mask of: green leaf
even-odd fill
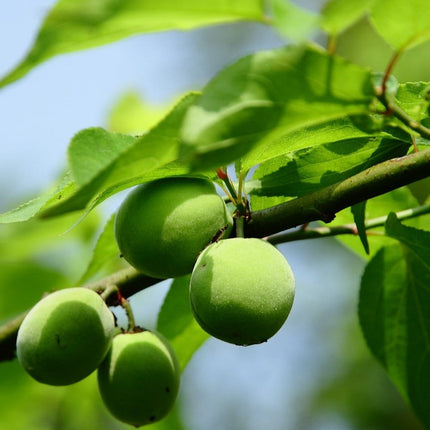
[[[407,295],[404,304],[406,308],[406,347],[404,351],[404,370],[407,376],[407,384],[403,387],[415,411],[426,426],[430,426],[430,410],[427,405],[430,400],[430,387],[427,382],[430,377],[430,296],[429,292],[430,278],[430,231],[425,231],[402,225],[393,214],[389,215],[386,225],[386,231],[389,236],[399,241],[402,245],[406,265]]]
[[[369,254],[369,244],[368,240],[365,225],[366,211],[366,201],[365,201],[352,206],[351,209],[357,229],[358,234],[363,246],[366,253]]]
[[[84,273],[76,284],[78,285],[82,285],[96,275],[104,270],[108,269],[112,272],[119,269],[122,264],[120,257],[120,253],[117,245],[114,232],[115,214],[113,214],[108,220],[95,245],[91,259]]]
[[[371,9],[370,18],[375,28],[384,39],[396,50],[409,48],[423,42],[430,37],[430,10],[428,0],[374,0]]]
[[[135,34],[169,30],[189,30],[198,27],[244,20],[248,20],[260,22],[264,21],[262,5],[260,0],[213,0],[209,2],[202,2],[198,0],[147,0],[143,1],[129,0],[116,1],[112,0],[60,0],[49,13],[44,22],[29,53],[18,66],[0,81],[0,88],[24,76],[34,67],[53,56],[103,45]]]
[[[370,72],[340,58],[331,56],[326,52],[315,47],[290,47],[260,52],[244,58],[224,70],[206,86],[196,104],[189,109],[185,118],[182,133],[183,142],[181,153],[191,161],[192,165],[206,168],[225,165],[243,156],[252,148],[269,148],[276,142],[288,139],[288,134],[353,114],[366,113],[373,96]]]
[[[408,377],[407,360],[409,340],[413,343],[420,334],[409,333],[408,324],[408,318],[414,318],[413,314],[409,316],[408,303],[411,292],[408,286],[406,265],[400,245],[381,248],[366,266],[361,282],[359,305],[359,318],[363,334],[372,353],[381,363],[387,371],[391,379],[403,395],[407,398],[407,381]]]
[[[286,39],[299,42],[304,40],[317,28],[318,16],[308,11],[297,6],[288,0],[270,0],[267,2],[270,10],[271,22],[275,29]]]
[[[189,300],[189,284],[190,276],[183,277],[174,279],[162,306],[158,317],[157,330],[167,338],[176,352],[182,369],[184,369],[194,353],[203,343],[210,336],[204,331],[203,331],[195,320],[193,316]]]
[[[69,145],[68,152],[69,165],[75,181],[78,187],[88,183],[95,178],[113,163],[117,158],[134,144],[136,140],[135,137],[118,133],[109,132],[101,128],[90,128],[78,132],[72,139]]]
[[[381,124],[377,124],[374,130],[370,129],[368,124],[362,124],[370,122],[374,119],[367,116],[365,120],[359,116],[351,117],[329,120],[306,127],[300,128],[287,133],[283,137],[271,142],[270,145],[257,145],[249,150],[249,152],[241,158],[241,162],[242,170],[245,171],[258,164],[260,164],[281,155],[291,153],[294,151],[337,141],[345,141],[360,138],[367,138],[373,136],[377,136],[381,134]]]
[[[57,186],[44,192],[39,196],[15,208],[0,215],[0,223],[11,223],[27,221],[32,218],[37,214],[45,207],[49,206],[53,202],[57,202],[63,198],[72,194],[75,187],[74,183],[69,172],[62,178]]]
[[[410,145],[401,141],[390,139],[383,139],[376,137],[363,137],[361,138],[339,140],[285,154],[263,163],[257,168],[251,181],[246,184],[246,188],[251,194],[253,210],[265,209],[270,205],[278,204],[293,197],[298,197],[344,180],[376,164],[391,158],[400,156],[406,153]],[[280,198],[260,201],[260,196],[267,197],[279,196]]]
[[[373,0],[329,0],[324,6],[321,13],[322,17],[321,26],[326,32],[332,35],[337,35],[360,19],[365,13]]]
[[[95,233],[99,225],[99,217],[97,212],[93,212],[86,223],[80,226],[67,235],[64,234],[76,220],[76,214],[70,214],[50,220],[31,219],[26,222],[0,226],[0,262],[11,262],[19,260],[37,259],[51,252],[57,253],[62,249],[70,249],[71,242],[75,246],[81,243],[85,246],[94,239]]]
[[[409,115],[416,120],[420,122],[424,119],[429,117],[430,97],[430,82],[408,82],[403,84],[399,85],[395,97],[396,104]]]
[[[430,196],[430,178],[426,178],[426,179],[421,180],[408,185],[408,187],[412,194],[420,205],[422,205],[427,201]]]

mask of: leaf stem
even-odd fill
[[[128,320],[128,327],[127,331],[129,332],[133,332],[135,328],[136,324],[135,323],[135,319],[133,311],[129,301],[125,298],[118,292],[118,295],[121,307],[125,310]]]
[[[238,195],[234,186],[228,174],[224,168],[221,168],[216,170],[217,172],[218,178],[222,180],[227,191],[226,193],[234,204],[237,205],[238,199]]]
[[[392,71],[395,65],[403,52],[403,48],[395,52],[391,58],[386,69],[382,80],[381,87],[381,93],[385,95],[387,91],[387,82]]]

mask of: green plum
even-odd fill
[[[26,316],[19,329],[17,337],[17,354],[19,362],[30,375],[39,382],[51,385],[68,385],[83,379],[97,368],[109,350],[115,330],[115,323],[114,316],[100,296],[94,291],[84,288],[70,288],[57,291],[45,297],[34,306]]]
[[[205,249],[198,258],[192,273],[190,283],[190,300],[193,313],[200,326],[211,335],[227,342],[240,345],[258,344],[268,340],[281,328],[289,314],[293,303],[295,291],[295,283],[292,271],[284,256],[273,246],[264,240],[253,238],[231,238],[214,243]]]
[[[130,264],[143,273],[156,278],[168,278],[181,276],[191,272],[194,264],[199,254],[210,242],[219,231],[230,229],[233,221],[222,199],[216,192],[214,185],[207,180],[199,178],[179,177],[169,177],[138,186],[125,198],[118,211],[115,223],[115,235],[121,254]]]
[[[98,377],[99,391],[108,410],[119,420],[137,427],[158,421],[167,415],[174,403],[178,392],[180,380],[180,369],[175,353],[164,337],[151,331],[146,330],[141,332],[120,334],[114,337],[110,351],[98,369]]]

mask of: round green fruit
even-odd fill
[[[295,283],[292,271],[284,257],[274,246],[260,239],[250,238],[232,238],[213,243],[202,252],[197,261],[193,270],[190,283],[190,299],[192,310],[197,321],[203,329],[213,336],[230,343],[241,345],[257,344],[265,341],[274,335],[282,326],[289,314],[294,300]]]
[[[179,389],[180,371],[178,362],[173,350],[163,337],[150,331],[141,331],[143,332],[119,334],[113,339],[112,348],[98,370],[98,378],[99,390],[106,406],[113,416],[119,420],[137,427],[158,421],[167,415],[174,403]]]
[[[173,177],[159,180],[138,186],[129,194],[119,208],[115,223],[115,234],[119,249],[125,259],[138,270],[150,276],[158,278],[168,278],[181,276],[191,272],[198,255],[220,230],[232,228],[232,218],[222,199],[216,192],[214,185],[206,179],[181,177]]]
[[[94,291],[83,288],[70,288],[57,291],[45,297],[32,308],[20,326],[17,337],[17,354],[19,362],[30,375],[39,382],[51,385],[66,385],[74,383],[86,377],[98,367],[108,351],[115,331],[115,325],[114,316],[100,296]]]

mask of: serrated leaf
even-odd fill
[[[407,366],[405,362],[408,348],[408,290],[406,266],[401,248],[396,245],[381,248],[367,265],[362,277],[360,290],[359,309],[359,318],[362,331],[368,345],[373,354],[386,369],[391,379],[404,396],[407,396]]]
[[[429,117],[430,97],[430,82],[408,82],[403,84],[399,85],[395,97],[396,104],[409,115],[416,120],[420,122],[424,119]]]
[[[267,2],[270,10],[271,22],[275,29],[285,38],[289,40],[300,42],[306,39],[317,27],[318,19],[317,15],[296,5],[288,0],[269,0]]]
[[[306,128],[353,114],[366,113],[373,96],[370,72],[337,57],[330,56],[327,52],[311,46],[305,47],[290,47],[260,52],[244,58],[224,70],[206,86],[196,104],[188,110],[182,130],[183,143],[180,154],[190,159],[192,165],[206,168],[226,165],[249,152],[253,147],[268,148],[275,142],[287,138],[288,134]]]
[[[430,397],[430,386],[427,382],[430,377],[430,252],[430,231],[425,231],[402,225],[392,212],[386,223],[386,233],[391,237],[398,240],[402,245],[406,270],[405,276],[407,284],[407,292],[403,304],[406,308],[406,326],[399,328],[405,330],[405,345],[403,349],[404,360],[402,364],[406,376],[406,380],[403,388],[413,408],[426,427],[430,425],[430,411],[428,404]]]
[[[373,0],[328,0],[325,4],[321,12],[321,27],[328,33],[332,35],[337,35],[350,26],[364,15]]]
[[[367,200],[359,203],[352,206],[351,209],[357,229],[358,235],[360,239],[366,254],[369,254],[369,244],[368,240],[365,226],[366,212],[366,206]]]
[[[407,152],[410,145],[404,142],[391,139],[383,139],[376,137],[364,137],[360,138],[340,140],[291,152],[262,163],[256,170],[251,181],[247,182],[247,189],[251,194],[253,210],[266,209],[263,205],[272,204],[278,204],[288,199],[284,197],[298,197],[344,180],[382,161],[403,155]],[[284,196],[274,200],[275,199],[259,201],[259,197],[272,197],[275,196]]]
[[[44,61],[56,55],[94,47],[125,38],[134,34],[170,30],[189,30],[197,27],[245,20],[250,20],[260,22],[264,21],[262,3],[258,0],[213,0],[209,2],[202,2],[198,0],[147,0],[143,1],[125,0],[120,1],[104,0],[59,0],[47,16],[30,51],[21,63],[0,81],[0,88],[24,76],[33,68]]]
[[[117,271],[122,263],[120,259],[120,252],[117,245],[114,232],[115,214],[113,214],[106,223],[104,228],[99,236],[93,251],[91,258],[85,271],[77,283],[77,285],[82,285],[89,280],[95,275],[108,268],[114,266]]]
[[[98,127],[83,130],[77,133],[72,139],[68,148],[68,155],[69,165],[75,181],[78,187],[88,183],[109,167],[116,159],[136,142],[136,137],[124,134],[110,132]]]
[[[7,223],[11,223],[27,221],[35,216],[44,208],[53,204],[53,202],[57,203],[63,199],[73,194],[75,190],[75,184],[71,177],[70,173],[67,173],[53,190],[49,190],[44,192],[39,196],[30,200],[26,203],[22,204],[15,208],[0,215],[0,223],[6,224]]]
[[[270,142],[270,145],[257,145],[241,158],[241,164],[243,171],[245,171],[256,165],[263,163],[278,156],[302,149],[320,145],[337,141],[345,141],[349,139],[366,138],[373,136],[377,136],[381,134],[382,124],[377,124],[374,129],[370,129],[369,123],[374,119],[365,115],[366,120],[360,116],[353,116],[332,120],[328,120],[317,124],[291,131],[280,138]]]
[[[203,343],[210,336],[204,331],[203,331],[195,320],[193,316],[189,300],[189,285],[190,275],[183,277],[174,279],[162,306],[159,313],[157,325],[157,330],[165,336],[169,341],[177,354],[182,370],[184,369],[194,353]]]
[[[401,49],[410,48],[430,38],[430,10],[428,0],[374,0],[370,12],[371,21],[380,35],[396,50]]]

